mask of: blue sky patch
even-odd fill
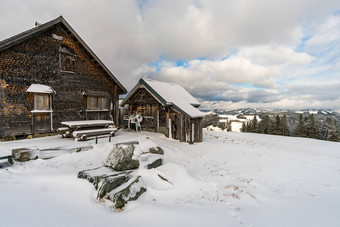
[[[250,84],[231,84],[232,86],[239,87],[247,88],[251,88],[259,90],[266,90],[267,88],[260,87]]]

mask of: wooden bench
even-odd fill
[[[64,132],[70,129],[67,127],[61,127],[56,130],[59,132]]]
[[[57,133],[58,132],[62,134],[62,138],[70,137],[67,135],[70,134],[69,129],[68,127],[60,127],[57,129]]]
[[[112,128],[105,128],[97,129],[81,130],[73,131],[72,133],[73,137],[77,140],[83,141],[87,140],[87,138],[91,136],[95,136],[109,134],[112,136],[114,136],[117,131],[118,131],[116,127],[115,129],[114,127]]]

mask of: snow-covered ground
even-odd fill
[[[110,144],[104,138],[91,150],[75,153],[68,153],[52,159],[45,160],[39,159],[25,163],[18,163],[6,169],[0,169],[0,226],[6,226],[340,226],[340,143],[336,143],[303,138],[296,138],[256,134],[204,131],[204,142],[191,145],[168,139],[159,134],[144,132],[140,133],[119,131]],[[76,178],[78,171],[101,166],[108,155],[114,143],[139,140],[141,150],[158,144],[165,150],[164,165],[156,169],[148,170],[140,168],[139,173],[148,187],[146,192],[137,201],[129,203],[123,212],[115,212],[95,201],[95,192],[93,186],[88,181]],[[85,145],[94,141],[76,143],[71,139],[65,139],[56,136],[43,138],[0,143],[0,156],[9,154],[11,149],[26,146],[36,146],[41,149],[59,146]],[[167,184],[153,177],[159,173],[166,177],[172,184]]]

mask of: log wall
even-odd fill
[[[32,133],[32,119],[33,99],[26,91],[31,84],[43,84],[51,87],[57,92],[52,97],[53,119],[53,128],[55,129],[60,126],[60,121],[79,120],[85,120],[86,116],[85,112],[86,108],[86,92],[98,92],[109,97],[113,103],[113,109],[107,118],[114,118],[116,125],[119,125],[117,117],[119,112],[118,107],[118,88],[111,78],[99,68],[96,64],[80,47],[77,40],[73,39],[68,32],[58,24],[46,31],[0,52],[0,137],[13,136]],[[62,64],[63,55],[60,50],[61,46],[73,51],[74,61],[72,71],[65,71]],[[63,39],[59,40],[52,37],[52,33],[62,37]]]

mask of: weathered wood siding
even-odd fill
[[[148,93],[146,89],[143,88],[138,90],[138,91],[134,96],[129,103],[130,107],[129,108],[129,115],[130,115],[137,112],[143,115],[143,120],[141,123],[143,130],[155,132],[157,132],[157,126],[158,114],[161,110],[162,108],[161,106],[155,98],[149,93]]]
[[[137,112],[143,115],[143,120],[141,124],[143,130],[154,132],[159,132],[164,134],[169,138],[169,119],[171,119],[171,137],[182,142],[194,143],[195,142],[202,142],[203,138],[202,118],[190,118],[181,113],[173,107],[164,107],[144,88],[139,88],[134,95],[135,96],[129,98],[126,102],[129,106],[129,115]],[[158,129],[157,126],[157,117],[158,119]]]
[[[192,128],[194,124],[194,141],[192,142],[202,142],[203,138],[203,132],[202,123],[203,119],[201,118],[193,118],[195,119],[191,119],[191,126]]]
[[[118,116],[119,112],[118,105],[118,90],[111,78],[98,67],[94,61],[79,46],[77,40],[73,39],[63,27],[58,24],[43,33],[39,34],[0,52],[0,137],[8,136],[12,136],[32,133],[32,121],[33,98],[26,91],[31,84],[43,84],[52,87],[56,92],[52,97],[53,121],[53,128],[55,129],[60,126],[60,121],[77,120],[86,120],[86,94],[90,94],[109,97],[113,104],[113,110],[106,117],[107,119],[112,115],[118,126]],[[62,46],[72,51],[74,55],[74,59],[72,71],[65,71],[63,67],[63,55],[60,50]],[[53,38],[52,33],[64,38],[61,41]]]

